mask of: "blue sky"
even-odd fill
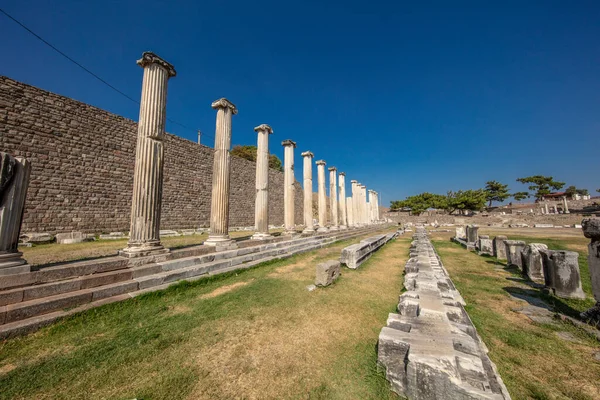
[[[239,114],[233,117],[233,144],[256,144],[255,126],[265,122],[272,125],[271,152],[282,157],[281,141],[288,138],[297,142],[296,177],[301,180],[301,152],[308,150],[347,174],[347,180],[355,179],[380,193],[384,203],[425,191],[435,192],[482,187],[491,178],[509,184],[513,192],[526,189],[514,179],[535,174],[551,175],[560,180],[595,192],[600,186],[598,155],[600,128],[600,1],[478,1],[380,2],[142,1],[52,1],[4,0],[0,6],[51,43],[135,99],[140,97],[142,71],[134,62],[147,49],[155,52],[174,65],[179,75],[169,81],[168,117],[207,134],[203,142],[213,146],[215,115],[209,104],[218,97],[226,97],[238,106]],[[0,74],[55,92],[137,120],[138,107],[87,74],[0,14],[0,37],[4,38]],[[196,132],[168,123],[167,131],[195,141]]]

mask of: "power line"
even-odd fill
[[[139,106],[140,102],[131,97],[108,82],[81,64],[60,50],[36,33],[29,28],[21,22],[9,14],[4,10],[0,7],[0,12],[20,26],[52,49],[64,57],[71,62],[79,67],[92,76],[129,100],[133,102]],[[167,117],[166,119],[170,122],[188,130],[196,132],[197,129],[192,128],[172,119]]]

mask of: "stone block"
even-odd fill
[[[115,240],[126,239],[129,237],[122,232],[112,232],[108,234],[103,234],[99,235],[99,239],[102,240]]]
[[[578,259],[579,255],[578,252],[557,250],[546,250],[541,252],[543,259],[545,284],[557,297],[573,299],[585,299],[586,296],[582,289]]]
[[[549,248],[545,244],[531,243],[524,248],[522,252],[523,263],[523,272],[530,280],[543,283],[544,281],[543,257],[541,253]]]
[[[23,290],[23,301],[27,301],[35,299],[57,295],[63,293],[71,292],[79,290],[81,286],[81,281],[77,279],[61,281],[26,287]]]
[[[6,306],[7,311],[6,318],[6,323],[21,320],[54,311],[81,305],[91,301],[92,293],[88,291],[79,291],[72,294],[65,295],[63,294],[14,304]]]
[[[455,238],[461,239],[465,239],[466,238],[466,234],[465,227],[463,226],[457,226],[455,229]]]
[[[81,232],[71,232],[69,233],[59,233],[55,235],[56,241],[59,244],[69,244],[80,243],[86,240],[87,240],[87,235]]]
[[[504,260],[507,259],[506,248],[504,241],[507,240],[507,236],[498,235],[500,236],[496,236],[493,240],[493,254],[496,258]]]
[[[466,238],[468,243],[477,243],[478,241],[478,231],[479,227],[474,225],[467,225],[466,228]]]
[[[526,247],[526,242],[522,241],[514,240],[505,240],[504,243],[506,248],[507,264],[510,266],[517,266],[523,272],[523,265],[521,252]]]
[[[483,238],[481,235],[479,238],[479,242],[478,246],[480,255],[492,255],[493,257],[493,243],[492,239],[487,238]]]
[[[25,243],[39,244],[43,244],[50,243],[54,241],[54,236],[48,233],[25,233],[20,236],[20,240]]]
[[[315,286],[327,286],[333,283],[339,277],[341,273],[341,268],[339,260],[331,260],[326,262],[317,264],[316,269],[316,273]]]

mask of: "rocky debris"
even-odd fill
[[[397,313],[389,314],[386,326],[380,332],[378,346],[378,365],[384,369],[393,391],[410,399],[428,400],[443,399],[511,399],[488,355],[485,345],[481,342],[471,321],[463,307],[464,301],[453,284],[430,242],[424,229],[418,227],[410,251],[410,258],[406,265],[405,287],[407,291],[400,296]]]
[[[541,252],[548,250],[547,244],[532,243],[527,245],[522,251],[521,256],[522,256],[523,272],[531,281],[543,283],[544,281],[544,277],[543,258]]]
[[[315,286],[328,286],[338,279],[341,274],[341,263],[337,260],[331,260],[323,263],[317,264],[316,269],[316,273]]]
[[[20,240],[24,243],[41,244],[50,243],[54,241],[55,237],[52,235],[48,233],[25,233],[20,236]]]

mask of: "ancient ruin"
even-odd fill
[[[595,306],[585,311],[581,316],[585,319],[590,321],[597,325],[600,324],[600,219],[596,218],[583,219],[582,227],[585,237],[590,239],[590,243],[588,246],[588,266],[591,278],[593,294],[596,301]]]
[[[268,226],[269,222],[269,205],[268,201],[269,179],[269,146],[268,148],[269,135],[273,133],[272,129],[268,124],[263,124],[253,129],[258,133],[257,148],[256,173],[256,192],[255,215],[255,232],[252,238],[254,239],[263,240],[271,237]]]

